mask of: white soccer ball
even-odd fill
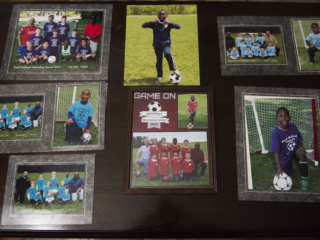
[[[82,142],[83,143],[84,143],[88,144],[91,139],[91,134],[87,133],[84,133],[80,138]]]
[[[170,83],[177,84],[181,82],[181,76],[179,76],[175,73],[171,73],[169,76],[169,79]]]
[[[56,61],[56,57],[55,56],[51,56],[48,58],[48,62],[51,63],[57,62]]]
[[[161,111],[161,107],[160,103],[156,102],[152,102],[148,104],[148,111],[155,111],[153,112],[157,111]]]
[[[274,188],[279,191],[287,191],[291,190],[292,184],[292,180],[287,174],[283,173],[278,176],[275,175],[273,180]]]

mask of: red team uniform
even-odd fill
[[[158,145],[156,146],[151,145],[150,148],[150,153],[154,153],[152,152],[156,153],[157,159],[158,161],[159,159],[159,146]],[[151,160],[151,155],[150,158]]]
[[[159,147],[159,151],[161,156],[163,150],[166,150],[168,154],[169,150],[169,146],[168,145],[164,145],[162,143]]]
[[[171,160],[170,164],[171,166],[171,174],[181,174],[181,169],[182,161],[180,157],[172,157]]]
[[[158,169],[158,164],[159,166],[158,160],[155,160],[155,162],[152,158],[150,161],[149,159],[148,165],[149,169],[148,174],[149,177],[157,177]]]
[[[189,152],[190,153],[191,152],[191,148],[189,147],[183,147],[181,153],[182,151],[182,160],[186,159],[185,158],[186,153]]]
[[[168,172],[169,162],[169,158],[165,158],[161,157],[159,163],[160,161],[160,175],[166,175],[170,174]]]
[[[197,107],[197,103],[195,100],[194,102],[190,101],[188,103],[188,109],[189,109],[193,112],[195,112]]]
[[[37,26],[32,26],[29,25],[22,27],[20,31],[19,30],[19,35],[23,35],[22,44],[22,46],[26,46],[26,42],[34,35],[35,35],[35,32],[37,28]]]
[[[194,163],[191,159],[188,161],[184,160],[183,163],[183,172],[186,173],[192,173],[192,171],[195,167]]]
[[[177,145],[172,144],[171,146],[170,144],[170,162],[172,160],[173,156],[173,152],[174,150],[178,151],[179,154],[180,152],[180,147],[177,143]]]

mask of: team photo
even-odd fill
[[[246,122],[247,154],[248,189],[268,191],[288,191],[292,192],[319,191],[320,189],[319,185],[320,177],[318,163],[319,158],[318,151],[319,134],[318,119],[319,114],[317,100],[312,98],[304,97],[266,96],[245,95],[244,98]]]
[[[124,86],[157,85],[200,85],[199,62],[198,40],[197,19],[197,5],[128,5],[127,10],[125,61]]]
[[[43,112],[43,96],[17,96],[15,97],[11,96],[6,97],[0,97],[0,140],[27,139],[35,139],[40,138],[42,116]]]
[[[95,84],[92,85],[62,86],[58,87],[55,122],[54,139],[54,146],[83,145],[98,145],[98,132],[99,110],[100,86]]]
[[[225,49],[227,64],[285,64],[286,60],[283,42],[282,37],[282,31],[281,27],[275,26],[252,26],[248,27],[242,26],[224,27],[225,41]]]

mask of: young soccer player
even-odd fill
[[[315,53],[318,51],[320,51],[320,38],[319,25],[316,23],[312,23],[311,26],[312,33],[307,37],[305,41],[306,43],[309,47],[308,49],[309,61],[311,65],[314,64],[315,60],[314,59]],[[312,45],[311,43],[312,40]]]
[[[54,195],[53,190],[49,190],[47,195],[45,197],[45,201],[46,205],[50,205],[55,204],[55,199]]]
[[[30,201],[32,204],[38,205],[42,203],[42,197],[40,189],[39,191],[38,189],[35,195],[33,200],[32,198]]]
[[[260,47],[258,45],[257,41],[254,41],[253,45],[251,49],[251,50],[253,53],[253,58],[258,58],[259,57]]]
[[[33,42],[30,40],[26,42],[27,48],[24,49],[22,54],[22,58],[19,59],[19,62],[22,64],[31,64],[36,62],[37,60],[36,56],[35,55],[35,51],[33,47]]]
[[[197,106],[197,101],[196,103],[194,95],[191,95],[190,100],[188,103],[189,119],[189,125],[188,123],[189,128],[193,128],[194,126],[194,118],[196,114]]]
[[[177,151],[179,157],[180,149],[180,147],[177,143],[177,139],[175,138],[173,138],[173,143],[174,144],[170,145],[170,162],[171,160],[172,159],[174,155],[173,156],[173,151]]]
[[[265,47],[265,40],[264,35],[263,37],[261,32],[258,32],[258,37],[257,35],[256,40],[257,42],[259,47],[262,48],[260,47]]]
[[[57,58],[58,51],[60,47],[60,41],[58,35],[59,29],[55,28],[53,30],[53,36],[50,36],[48,40],[50,47],[50,51],[51,55],[56,56]]]
[[[243,57],[245,57],[245,52],[247,47],[244,40],[241,40],[240,51],[241,57],[245,58]]]
[[[157,178],[158,170],[159,162],[158,164],[157,154],[154,152],[151,153],[151,158],[149,162],[148,163],[148,169],[149,167],[148,175],[148,179],[151,180],[156,180]]]
[[[0,118],[3,118],[5,123],[6,123],[6,119],[9,113],[9,109],[8,111],[6,104],[4,102],[3,107],[0,111]]]
[[[171,168],[171,173],[170,177],[171,181],[175,181],[176,182],[180,181],[181,177],[181,168],[182,162],[180,157],[179,156],[179,152],[176,150],[174,150],[173,153],[173,157],[172,157],[170,162]]]
[[[248,45],[246,49],[246,50],[244,54],[245,54],[245,58],[247,58],[252,59],[253,57],[253,52],[252,52],[250,47]]]
[[[49,192],[50,189],[51,191],[51,183],[49,179],[47,182],[47,185],[44,187],[43,192],[43,198],[45,199],[47,196]]]
[[[269,42],[269,45],[266,50],[268,54],[268,57],[275,58],[276,54],[275,56],[276,53],[276,50],[274,46],[273,47],[271,42]]]
[[[27,111],[27,115],[29,115],[30,111],[34,108],[32,107],[31,106],[31,102],[28,102],[26,109]]]
[[[233,47],[231,53],[230,59],[235,60],[241,59],[240,58],[239,52],[236,50],[236,47]]]
[[[166,11],[162,9],[158,13],[158,19],[156,18],[150,21],[143,23],[142,26],[144,28],[151,28],[153,31],[153,44],[154,50],[157,60],[156,64],[157,74],[157,80],[162,82],[163,74],[163,54],[164,54],[169,66],[170,71],[173,71],[177,76],[181,77],[181,73],[177,68],[173,57],[171,53],[171,38],[170,33],[171,29],[179,29],[181,28],[180,24],[168,20],[167,18],[168,16]]]
[[[39,48],[36,52],[36,56],[40,63],[44,63],[45,60],[46,62],[51,54],[50,48],[49,46],[49,42],[45,41],[47,42],[44,42],[43,46]],[[32,106],[30,110],[27,107],[28,112],[30,112],[32,110]],[[29,105],[28,106],[29,108]]]
[[[168,170],[169,166],[169,161],[168,154],[166,150],[162,150],[161,155],[162,153],[162,156],[159,161],[160,167],[160,180],[162,180],[164,176],[168,176],[169,172]]]
[[[159,146],[157,144],[157,140],[155,137],[152,141],[153,145],[150,146],[150,153],[152,153],[152,152],[156,154],[157,159],[159,159],[160,151]],[[152,156],[151,157],[152,159]]]
[[[268,55],[266,51],[265,52],[265,48],[261,47],[260,49],[259,58],[264,59],[268,59]]]
[[[13,108],[14,116],[16,122],[18,122],[20,120],[21,110],[19,107],[19,102],[15,102],[15,108]]]
[[[241,37],[241,33],[238,33],[237,36],[236,41],[236,45],[238,48],[239,53],[241,54],[240,44],[241,45],[242,44],[242,40],[244,40],[242,36]]]
[[[250,46],[250,49],[252,47],[253,43],[253,41],[251,37],[250,38],[250,34],[247,33],[246,36],[245,40],[245,44],[248,46]]]
[[[73,29],[71,35],[72,33],[72,36],[68,38],[70,43],[71,48],[73,49],[74,53],[77,53],[78,46],[81,44],[80,38],[77,35],[77,30],[75,29]]]
[[[163,150],[166,150],[168,152],[169,151],[169,147],[166,143],[166,138],[162,138],[161,141],[161,145],[159,145],[159,153],[161,154]]]
[[[59,184],[58,184],[59,182],[57,178],[56,177],[56,173],[54,170],[51,174],[52,178],[49,180],[50,182],[51,189],[53,194],[56,194],[57,193]]]
[[[83,38],[81,40],[81,45],[78,46],[76,58],[78,61],[79,62],[84,60],[88,60],[89,56],[90,57],[94,58],[96,55],[96,53],[92,53],[90,46],[87,46],[87,39]]]
[[[27,110],[25,109],[24,108],[23,113],[20,118],[20,125],[23,126],[27,120],[28,115],[27,114]]]
[[[13,113],[14,115],[13,110],[11,110],[9,115],[7,116],[6,121],[7,126],[9,126],[11,123],[11,119],[15,117],[14,116]]]
[[[286,108],[282,107],[276,111],[276,118],[279,123],[279,127],[278,125],[273,132],[271,141],[272,145],[271,150],[275,155],[275,158],[278,170],[276,175],[281,175],[279,174],[285,173],[291,177],[294,173],[294,169],[292,164],[292,160],[294,159],[299,161],[300,174],[302,179],[301,184],[301,190],[308,190],[308,164],[306,156],[306,151],[303,146],[303,139],[300,133],[295,124],[290,124],[291,117],[289,112]]]
[[[64,180],[61,180],[61,185],[58,189],[58,202],[62,200],[59,199],[63,198],[64,193],[65,195],[65,190],[66,188]]]
[[[58,52],[58,55],[60,62],[64,60],[65,61],[69,60],[72,61],[72,60],[75,56],[74,50],[73,50],[69,44],[69,40],[67,39],[66,39],[63,44],[60,48]]]
[[[36,187],[39,192],[40,190],[40,192],[43,197],[43,191],[46,184],[45,179],[43,177],[43,173],[41,173],[43,172],[39,173],[39,178],[36,183]]]
[[[68,111],[68,120],[66,124],[66,135],[65,140],[70,144],[74,144],[73,139],[76,138],[80,138],[83,134],[83,128],[86,128],[85,133],[91,134],[90,133],[90,128],[92,120],[93,112],[93,107],[89,101],[90,97],[90,92],[88,89],[84,89],[81,94],[81,101],[78,101],[72,104]]]
[[[186,153],[191,152],[191,147],[189,147],[189,142],[188,140],[184,140],[184,146],[181,151],[182,156],[182,160],[186,159],[185,158]]]
[[[28,190],[27,195],[28,200],[31,201],[29,200],[34,200],[35,198],[35,197],[37,190],[35,186],[35,181],[31,181],[31,186]]]
[[[227,53],[227,57],[230,57],[231,56],[232,48],[228,48]]]
[[[59,199],[58,203],[64,205],[66,205],[70,203],[70,197],[69,190],[70,189],[66,188],[64,194],[60,196],[59,194]]]
[[[36,31],[35,35],[34,35],[29,39],[33,41],[33,47],[35,50],[36,51],[41,47],[44,42],[44,38],[41,35],[42,30],[41,28],[37,28]]]
[[[1,118],[0,121],[0,131],[2,131],[6,130],[6,125],[3,118]]]
[[[54,17],[55,16],[51,15],[48,17],[48,21],[50,22],[46,22],[44,26],[45,34],[44,32],[45,40],[45,41],[49,41],[49,37],[53,36],[53,31],[56,27],[57,29],[57,25],[54,21],[53,23]]]
[[[30,116],[27,116],[26,121],[24,122],[21,121],[20,128],[22,130],[31,130],[32,128],[31,120],[29,119],[31,119]]]
[[[61,21],[61,22],[57,27],[59,30],[59,35],[58,35],[60,40],[60,44],[63,44],[65,40],[69,39],[68,38],[68,34],[70,30],[69,24],[65,21],[67,21],[67,16],[62,16]]]
[[[184,180],[188,182],[192,182],[192,172],[195,168],[194,162],[191,159],[191,153],[189,152],[187,152],[184,157],[185,159],[183,161],[183,176]]]
[[[67,176],[63,179],[65,183],[65,185],[68,189],[69,186],[69,183],[71,179],[69,176],[69,172],[68,172],[64,175]]]
[[[17,123],[16,123],[14,118],[11,118],[11,122],[8,127],[9,132],[14,131],[18,130],[17,129]]]

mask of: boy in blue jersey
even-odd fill
[[[6,123],[6,119],[9,113],[9,109],[8,111],[6,104],[4,102],[3,107],[0,111],[0,118],[4,119],[5,124]]]
[[[77,35],[77,30],[75,29],[73,29],[71,35],[72,33],[72,36],[68,38],[70,43],[70,45],[74,52],[75,54],[77,51],[78,47],[81,43],[80,39]]]
[[[244,40],[241,40],[240,51],[241,57],[245,58],[243,57],[245,57],[245,52],[247,47]]]
[[[169,66],[170,71],[173,71],[177,76],[181,77],[181,73],[178,70],[175,64],[174,59],[170,51],[171,49],[171,39],[170,32],[172,28],[176,29],[180,29],[181,27],[179,24],[168,20],[166,11],[162,9],[158,13],[158,19],[156,18],[150,21],[143,23],[142,26],[144,28],[151,28],[153,31],[153,45],[155,53],[157,60],[156,66],[157,72],[157,80],[162,82],[163,74],[163,54],[164,54]]]
[[[250,46],[250,49],[252,47],[253,43],[253,41],[251,37],[250,38],[250,34],[247,33],[246,36],[245,40],[245,44],[248,46]]]
[[[61,200],[57,202],[60,204],[65,205],[70,203],[70,197],[69,190],[70,189],[66,188],[64,194],[61,195],[61,198],[59,194],[59,200]]]
[[[66,39],[63,44],[60,48],[58,52],[59,61],[61,62],[62,61],[68,61],[68,60],[72,61],[72,60],[75,56],[74,50],[71,47],[68,39]]]
[[[257,41],[254,41],[253,45],[251,49],[252,53],[253,51],[253,56],[254,58],[258,58],[259,57],[260,47],[258,45]]]
[[[258,35],[256,39],[257,42],[259,47],[262,48],[260,47],[265,47],[265,40],[264,35],[263,37],[261,32],[258,32]]]
[[[22,122],[20,128],[22,130],[31,130],[32,128],[31,119],[30,121],[31,117],[29,115],[24,123],[23,124],[25,125],[22,125]]]
[[[65,184],[64,180],[61,180],[61,185],[58,189],[58,203],[62,204],[61,203],[64,196],[66,187]]]
[[[236,49],[236,47],[233,47],[231,52],[230,59],[235,60],[241,59],[240,58],[239,53]]]
[[[45,41],[49,41],[49,37],[53,36],[53,31],[56,27],[57,29],[57,25],[54,21],[53,23],[54,17],[55,16],[51,15],[48,17],[48,21],[50,22],[46,22],[44,26],[45,34],[44,32],[45,40]]]
[[[253,59],[253,52],[252,52],[250,47],[248,45],[244,54],[245,56],[245,58]]]
[[[49,44],[47,41],[43,43],[43,46],[39,48],[36,52],[36,56],[40,63],[44,63],[44,61],[48,61],[47,60],[51,54],[50,47],[49,48]],[[30,111],[28,111],[29,113],[32,110],[32,106],[30,110]]]
[[[48,194],[49,190],[51,190],[51,183],[48,179],[47,184],[43,189],[43,198],[45,199]]]
[[[93,113],[93,108],[92,104],[88,101],[90,98],[90,92],[88,89],[84,89],[81,94],[81,101],[78,101],[72,104],[68,111],[68,120],[65,125],[66,127],[66,135],[65,140],[70,144],[74,144],[73,140],[76,136],[76,138],[80,138],[83,134],[83,128],[86,128],[85,133],[91,134],[90,133],[90,129]]]
[[[266,51],[265,52],[265,48],[261,47],[260,49],[259,58],[264,59],[268,59],[268,55]]]
[[[33,41],[29,40],[26,44],[27,46],[28,47],[23,50],[22,58],[19,59],[19,62],[22,64],[29,64],[36,63],[37,59],[35,55],[35,51],[33,47]]]
[[[31,108],[31,102],[28,102],[26,109],[27,113],[28,116],[30,112],[33,108],[32,106]]]
[[[25,108],[23,111],[23,115],[21,115],[20,120],[20,126],[24,126],[27,121],[27,116],[28,118],[27,111]]]
[[[11,122],[11,120],[13,117],[13,110],[11,110],[9,115],[7,116],[6,121],[7,126],[9,126]]]
[[[316,23],[312,23],[311,26],[312,33],[307,37],[305,41],[306,43],[309,47],[308,49],[309,61],[311,65],[314,64],[315,60],[314,59],[315,53],[318,51],[320,51],[320,38],[319,25]],[[312,45],[311,43],[312,40]]]
[[[54,30],[53,28],[53,36],[50,36],[49,38],[49,42],[51,55],[56,56],[58,53],[58,51],[60,47],[60,41],[58,35],[59,29],[55,28]]]
[[[56,176],[56,172],[54,170],[51,174],[52,178],[49,180],[51,184],[51,189],[54,196],[58,191],[59,182],[57,178],[54,176]]]
[[[43,173],[41,173],[43,172],[39,173],[39,178],[36,183],[36,187],[39,192],[40,190],[40,192],[43,197],[43,191],[46,183],[44,178],[43,177]]]
[[[44,42],[44,38],[41,35],[42,30],[41,28],[37,28],[36,30],[36,34],[32,36],[31,36],[30,40],[33,41],[33,47],[35,50],[36,51],[41,47]]]
[[[21,110],[19,107],[19,102],[15,102],[15,108],[13,108],[14,116],[16,122],[18,122],[20,120]]]
[[[0,121],[0,131],[2,131],[6,130],[6,125],[3,118],[1,118]]]
[[[242,36],[241,37],[241,33],[238,33],[237,36],[236,41],[236,45],[238,48],[238,50],[241,56],[241,52],[240,45],[242,44],[242,40],[244,40]]]
[[[271,42],[269,42],[269,45],[266,50],[268,54],[268,57],[275,58],[276,50],[274,46],[273,46]]]
[[[17,123],[16,123],[14,118],[11,118],[11,122],[12,123],[8,124],[8,128],[9,132],[14,131],[18,130],[17,129]]]
[[[42,202],[42,197],[40,189],[39,191],[38,189],[35,195],[33,200],[30,200],[31,203],[37,205],[41,204]]]
[[[69,183],[71,179],[69,176],[69,172],[66,172],[65,176],[67,176],[63,179],[65,183],[65,185],[68,189],[69,187]]]
[[[35,181],[32,181],[31,183],[31,187],[29,188],[27,193],[27,197],[29,201],[32,200],[36,199],[35,198],[35,197],[37,190],[35,186]]]
[[[78,61],[79,62],[84,60],[88,60],[89,56],[90,57],[94,58],[96,55],[96,53],[93,53],[91,50],[90,46],[87,45],[87,39],[83,38],[81,40],[81,45],[78,46],[76,58]]]
[[[50,205],[55,204],[55,199],[54,195],[53,190],[49,190],[47,195],[45,197],[45,201],[46,205]]]
[[[58,26],[57,28],[59,29],[59,38],[61,42],[59,43],[62,44],[63,44],[65,40],[69,39],[68,38],[68,34],[70,30],[69,24],[67,22],[66,24],[67,18],[66,16],[62,16],[61,21],[61,22]]]

